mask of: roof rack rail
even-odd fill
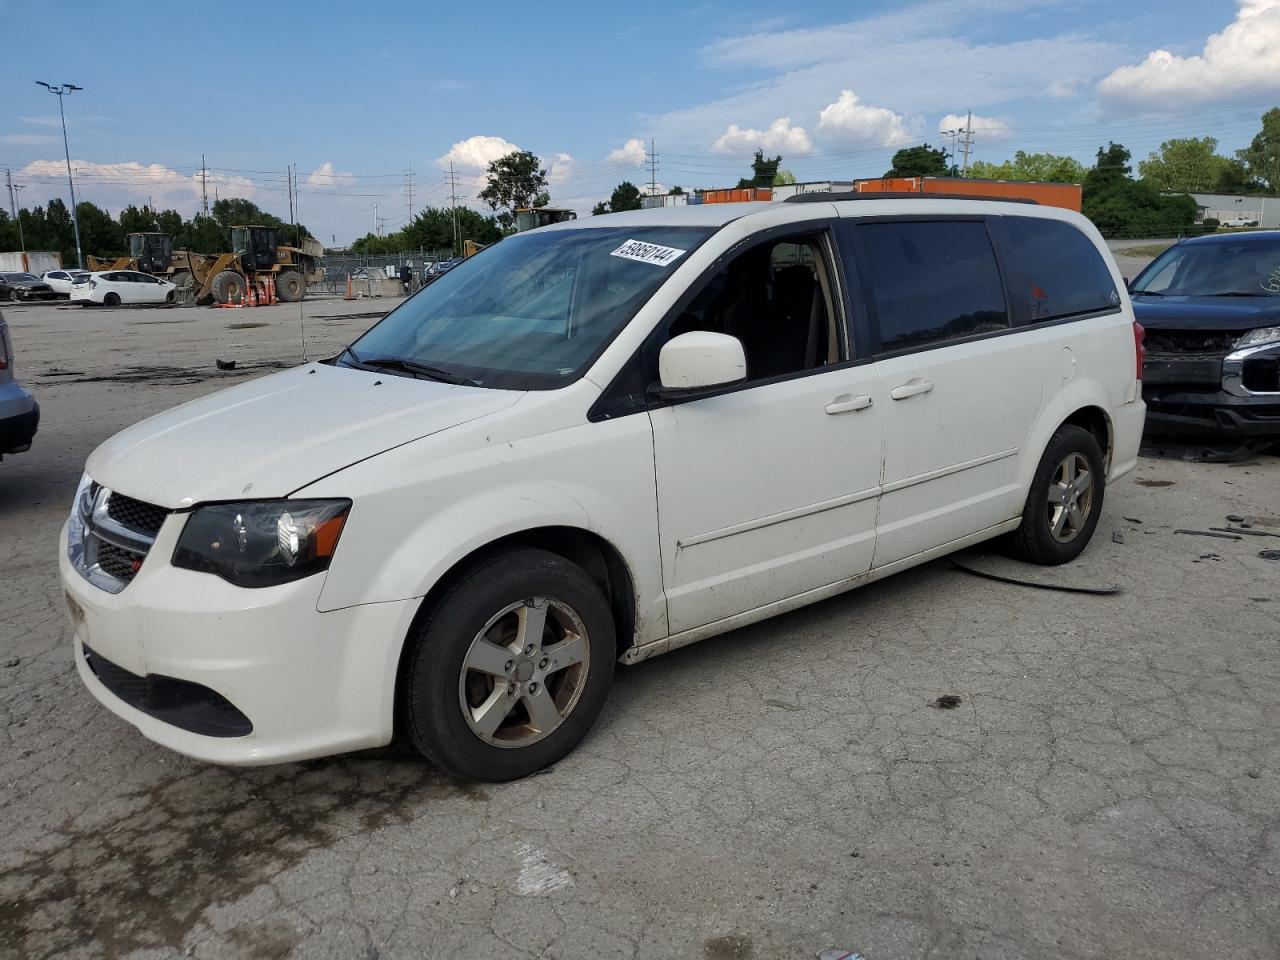
[[[980,201],[989,201],[1040,205],[1035,199],[996,196],[961,194],[909,192],[826,192],[814,191],[796,194],[785,198],[782,202],[828,202],[852,200],[899,199],[934,199]]]

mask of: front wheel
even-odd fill
[[[16,288],[11,288],[9,292],[9,297],[12,302],[17,303],[21,301],[21,296],[19,290]]]
[[[519,549],[491,557],[453,580],[414,631],[405,669],[401,722],[415,747],[429,759],[464,777],[503,782],[525,776],[562,758],[583,738],[604,703],[612,679],[616,645],[611,609],[598,586],[581,568],[553,553],[535,549]]]
[[[1009,537],[1012,552],[1021,559],[1044,565],[1063,564],[1078,557],[1090,540],[1098,523],[1106,482],[1104,458],[1096,439],[1089,431],[1075,425],[1062,425],[1052,436],[1034,476],[1020,525]]]

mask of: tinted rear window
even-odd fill
[[[949,221],[945,222],[894,222],[867,224],[860,227],[878,321],[881,350],[894,351],[1007,329],[1009,323],[1002,282],[990,239],[983,222]]]
[[[1086,313],[1113,309],[1119,305],[1120,299],[1108,267],[1091,241],[1071,224],[1055,220],[1013,216],[1005,221],[1022,276],[1014,281],[1012,297],[1025,297],[1031,323]]]

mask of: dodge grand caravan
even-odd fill
[[[286,761],[386,744],[399,731],[430,759],[466,776],[498,780],[521,776],[561,758],[582,738],[603,704],[617,660],[629,664],[827,597],[998,535],[1021,557],[1046,565],[1075,559],[1094,532],[1107,484],[1134,468],[1143,423],[1141,335],[1120,278],[1097,233],[1079,214],[1029,204],[940,198],[809,195],[781,203],[709,205],[615,214],[517,234],[469,259],[405,302],[339,355],[199,399],[129,428],[93,452],[62,535],[60,556],[80,677],[96,697],[155,741],[194,757],[235,765]]]

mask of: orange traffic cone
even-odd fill
[[[247,305],[251,307],[258,307],[257,280],[250,280],[247,287],[248,299]]]
[[[347,278],[346,293],[345,300],[354,300],[352,276],[348,271]]]

